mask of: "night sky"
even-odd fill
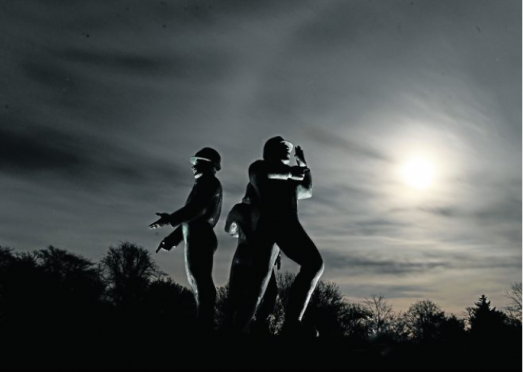
[[[172,212],[183,205],[193,183],[189,157],[202,147],[213,146],[223,155],[223,169],[218,175],[224,187],[224,210],[217,228],[219,247],[215,257],[214,279],[218,286],[226,283],[236,241],[223,231],[226,213],[244,195],[249,164],[260,158],[264,141],[278,134],[303,148],[314,178],[315,196],[300,203],[301,220],[326,260],[325,280],[335,281],[350,300],[357,301],[376,293],[384,293],[400,311],[418,299],[431,299],[448,311],[459,315],[484,292],[501,308],[507,303],[502,294],[512,282],[521,281],[521,168],[522,143],[521,108],[521,0],[417,0],[213,1],[1,0],[0,9],[0,245],[27,251],[53,245],[98,261],[111,245],[127,240],[153,251],[170,229],[151,231],[146,227],[156,219],[155,212]],[[425,189],[409,186],[402,174],[405,164],[419,157],[432,167],[433,179]],[[154,256],[162,270],[186,286],[182,249]],[[296,266],[284,258],[284,270],[296,271]]]

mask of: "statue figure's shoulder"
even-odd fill
[[[222,192],[222,186],[220,181],[215,175],[211,175],[207,177],[206,177],[204,181],[206,185],[206,187],[217,191]],[[203,181],[203,176],[202,179]]]
[[[217,188],[221,191],[222,189],[222,185],[219,179],[215,176],[214,177],[213,176],[216,187]]]
[[[265,161],[263,160],[257,160],[250,165],[249,170],[249,174],[252,175],[257,175],[267,172],[267,165]]]
[[[243,203],[239,203],[235,205],[231,211],[231,213],[235,215],[239,220],[243,221],[247,219],[251,212],[252,207],[248,204]]]

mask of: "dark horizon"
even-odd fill
[[[0,248],[0,349],[3,353],[0,359],[0,368],[108,368],[112,367],[188,369],[202,368],[263,367],[267,369],[298,368],[326,370],[333,367],[347,369],[402,369],[416,367],[420,369],[519,369],[521,361],[521,282],[510,289],[512,309],[503,313],[485,296],[478,297],[467,309],[467,316],[463,318],[451,315],[431,300],[415,301],[406,312],[398,312],[383,297],[375,297],[362,304],[348,303],[336,284],[320,281],[314,293],[303,321],[315,326],[319,333],[317,337],[285,334],[283,325],[294,275],[286,273],[277,276],[277,296],[274,310],[268,318],[257,318],[249,335],[240,335],[235,330],[231,311],[234,307],[231,288],[219,287],[212,332],[202,330],[198,325],[193,294],[190,290],[163,278],[147,250],[131,244],[122,244],[108,252],[99,263],[92,263],[70,252],[52,248],[37,251],[30,255],[20,254]]]

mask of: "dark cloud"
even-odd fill
[[[419,209],[422,211],[444,217],[453,218],[473,218],[485,223],[505,221],[512,221],[519,224],[522,218],[521,207],[522,203],[520,198],[516,197],[509,197],[494,203],[493,203],[482,208],[471,211],[469,206],[468,210],[462,207],[424,207]]]
[[[331,183],[323,186],[321,182],[314,182],[318,185],[314,187],[314,198],[313,202],[318,205],[329,208],[338,212],[345,213],[363,200],[372,200],[380,194],[373,189],[336,183]],[[344,203],[339,203],[340,199],[344,201]]]
[[[54,131],[37,128],[31,131],[5,126],[0,128],[0,172],[12,172],[20,174],[42,171],[56,171],[71,175],[84,168],[87,165],[75,151],[72,137],[65,134]]]
[[[375,160],[389,162],[392,160],[388,156],[369,145],[352,140],[346,139],[342,136],[333,132],[326,128],[310,127],[306,129],[309,136],[319,144],[329,148],[335,147],[334,148],[351,156],[361,157],[370,160]]]
[[[511,255],[500,256],[492,255],[492,252],[486,253],[479,253],[475,256],[467,253],[441,252],[428,251],[423,254],[429,260],[447,260],[453,268],[458,270],[473,269],[485,269],[489,268],[494,269],[512,269],[519,268],[521,259]]]
[[[516,270],[521,267],[521,257],[508,255],[503,257],[490,254],[479,254],[475,256],[467,253],[459,253],[430,251],[414,252],[410,254],[394,255],[390,254],[379,256],[370,248],[366,254],[364,247],[359,247],[356,251],[353,247],[344,252],[337,250],[326,250],[322,252],[326,265],[335,277],[341,277],[343,273],[349,277],[365,277],[370,276],[379,277],[383,276],[402,277],[422,274],[426,275],[432,272],[438,272],[454,270],[471,270],[478,271],[486,269]]]
[[[28,59],[20,63],[20,68],[25,72],[28,79],[35,82],[46,86],[53,89],[66,89],[70,91],[75,89],[74,82],[70,78],[71,72],[56,64],[56,61],[44,60],[36,60]]]
[[[432,291],[421,285],[405,285],[383,284],[380,285],[359,283],[357,284],[342,284],[340,287],[345,294],[350,297],[362,299],[369,298],[373,295],[385,295],[387,299],[394,299],[398,298],[405,299],[418,299],[430,296]]]
[[[0,127],[0,173],[12,175],[33,182],[40,182],[50,178],[49,176],[62,178],[65,183],[63,187],[68,187],[72,184],[87,186],[94,186],[113,187],[107,180],[117,181],[116,186],[121,183],[134,184],[163,181],[167,182],[180,177],[180,175],[187,173],[185,168],[180,168],[177,164],[161,159],[148,157],[135,153],[130,149],[124,149],[109,142],[90,137],[40,126],[24,126],[19,122],[10,126]]]
[[[430,208],[424,207],[419,210],[429,213],[444,217],[450,217],[448,218],[463,216],[465,212],[460,212],[457,208],[449,207],[434,207]]]
[[[447,269],[452,266],[449,262],[435,261],[434,262],[422,261],[417,262],[406,259],[388,258],[377,258],[349,252],[343,254],[328,250],[322,253],[327,266],[334,270],[344,270],[349,276],[354,275],[389,275],[396,276],[411,275],[425,272],[436,269]]]
[[[346,231],[355,236],[361,235],[366,236],[389,236],[400,235],[402,230],[411,225],[408,223],[395,221],[391,219],[378,218],[374,219],[369,219],[351,222],[351,228]]]
[[[522,216],[522,203],[520,195],[516,196],[515,195],[506,197],[481,209],[475,211],[473,216],[487,223],[493,223],[505,220],[509,220],[513,221],[519,225],[521,224]]]
[[[217,50],[199,50],[194,52],[178,53],[178,55],[166,55],[160,51],[158,55],[142,55],[135,52],[118,52],[114,51],[73,48],[53,53],[57,58],[67,64],[77,67],[84,67],[94,72],[101,72],[130,76],[139,79],[146,77],[156,79],[161,78],[173,81],[183,79],[193,82],[198,81],[204,81],[208,82],[221,80],[230,74],[231,70],[230,61],[226,54]]]
[[[521,226],[522,220],[522,204],[520,196],[512,193],[501,194],[499,195],[486,197],[481,206],[457,206],[435,207],[426,207],[420,208],[421,211],[435,215],[435,216],[467,223],[472,223],[480,228],[480,229],[511,243],[515,243],[519,247],[521,243],[522,230]]]

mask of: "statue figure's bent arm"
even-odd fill
[[[176,227],[183,223],[188,223],[204,215],[212,201],[219,191],[216,184],[208,182],[203,182],[195,185],[195,189],[188,203],[183,207],[169,216],[168,221],[172,227]]]
[[[312,176],[310,171],[305,174],[305,177],[303,181],[299,182],[297,187],[298,197],[299,200],[307,199],[312,197],[313,193],[313,189]]]
[[[302,181],[300,181],[297,187],[298,198],[299,200],[303,199],[307,199],[312,197],[313,190],[312,179],[311,173],[306,161],[303,150],[300,145],[295,148],[295,155],[296,161],[299,167],[306,168],[307,170]]]
[[[278,180],[288,180],[303,181],[305,176],[310,170],[307,168],[296,166],[290,166],[282,164],[268,164],[265,162],[259,161],[254,163],[253,163],[249,169],[249,175],[251,184],[257,189],[262,181],[267,179]]]

